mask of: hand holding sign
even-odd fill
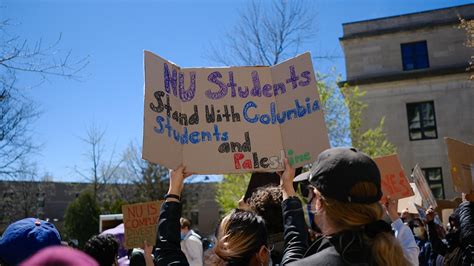
[[[180,196],[183,189],[184,183],[184,179],[190,176],[192,174],[186,172],[186,167],[182,165],[181,165],[175,170],[171,170],[170,173],[170,183],[168,193],[169,194]]]

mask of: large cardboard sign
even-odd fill
[[[390,155],[376,158],[374,160],[380,170],[383,195],[382,201],[385,201],[387,196],[393,199],[399,199],[409,197],[415,195],[404,172],[397,154]]]
[[[469,193],[474,190],[473,186],[474,180],[474,145],[460,141],[450,138],[445,137],[445,142],[447,147],[448,157],[450,163],[451,169],[451,175],[454,187],[454,190],[458,192]]]
[[[284,169],[283,158],[287,157],[294,168],[313,162],[318,154],[329,147],[329,142],[310,54],[306,53],[272,67],[182,68],[150,52],[145,51],[145,83],[143,159],[174,169],[181,164],[186,165],[187,171],[202,174],[214,173],[271,172]]]
[[[148,245],[152,245],[156,242],[157,229],[157,225],[162,201],[152,201],[152,202],[124,205],[122,207],[125,236],[125,248],[130,249],[138,247],[142,247],[145,240],[147,241]]]
[[[438,207],[437,206],[436,199],[433,194],[429,185],[420,168],[417,163],[413,170],[412,177],[413,175],[413,180],[421,196],[422,200],[422,207],[426,208],[427,209],[431,206],[434,208]]]

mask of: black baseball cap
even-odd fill
[[[369,156],[355,148],[331,148],[322,152],[314,163],[309,171],[299,175],[294,180],[294,182],[308,180],[323,196],[345,202],[359,203],[368,204],[377,202],[381,199],[382,195],[380,171],[375,163]],[[360,182],[369,182],[374,184],[377,189],[377,194],[370,197],[363,196],[363,197],[352,195],[350,192],[353,186]]]

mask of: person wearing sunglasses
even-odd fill
[[[324,151],[320,154],[309,172],[302,174],[295,178],[294,170],[285,159],[285,171],[281,173],[281,186],[284,200],[282,204],[285,230],[285,247],[282,264],[299,265],[410,265],[404,256],[402,248],[394,236],[390,225],[382,220],[385,211],[379,201],[382,195],[380,173],[375,163],[370,157],[354,148],[333,148]],[[309,181],[313,196],[309,204],[309,210],[314,216],[314,222],[320,229],[322,233],[312,244],[308,246],[308,235],[301,202],[297,196],[292,184],[303,180]]]

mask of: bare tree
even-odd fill
[[[105,140],[105,129],[102,129],[95,125],[91,125],[88,129],[85,136],[80,139],[87,145],[88,149],[84,156],[89,161],[90,165],[87,169],[81,170],[75,167],[75,171],[85,180],[92,184],[93,194],[94,199],[98,200],[101,191],[105,192],[105,187],[109,182],[114,182],[120,169],[123,159],[116,159],[114,148],[107,159]]]
[[[128,194],[129,197],[133,196],[135,201],[139,201],[158,200],[162,199],[167,189],[167,182],[169,175],[169,170],[162,166],[145,161],[141,157],[140,149],[137,145],[130,143],[127,149],[124,153],[124,169],[122,179],[125,183],[130,183],[134,185],[135,189],[135,195]],[[123,185],[122,188],[126,188]]]
[[[0,190],[1,194],[0,207],[0,224],[9,224],[16,220],[28,217],[33,217],[44,218],[44,208],[45,202],[52,189],[52,184],[45,178],[39,178],[37,172],[36,165],[21,161],[19,169],[11,178],[11,180],[6,180],[1,183]]]
[[[217,63],[225,65],[274,65],[286,59],[294,56],[300,51],[301,45],[312,40],[315,36],[314,20],[315,16],[315,12],[312,8],[312,2],[291,0],[275,0],[268,6],[262,4],[262,1],[252,0],[245,9],[240,11],[240,20],[235,26],[231,32],[226,33],[221,46],[213,46],[208,57]]]
[[[73,63],[70,58],[71,52],[64,54],[57,49],[61,36],[52,45],[44,46],[41,40],[31,45],[27,40],[11,34],[7,30],[10,25],[10,20],[1,20],[0,25],[0,177],[15,177],[21,170],[21,161],[26,159],[28,155],[37,151],[39,147],[32,142],[31,131],[31,123],[40,115],[37,106],[25,96],[24,87],[19,87],[17,81],[20,74],[26,75],[31,74],[39,77],[38,85],[49,78],[54,76],[75,79],[79,79],[78,73],[88,64],[87,57]]]

